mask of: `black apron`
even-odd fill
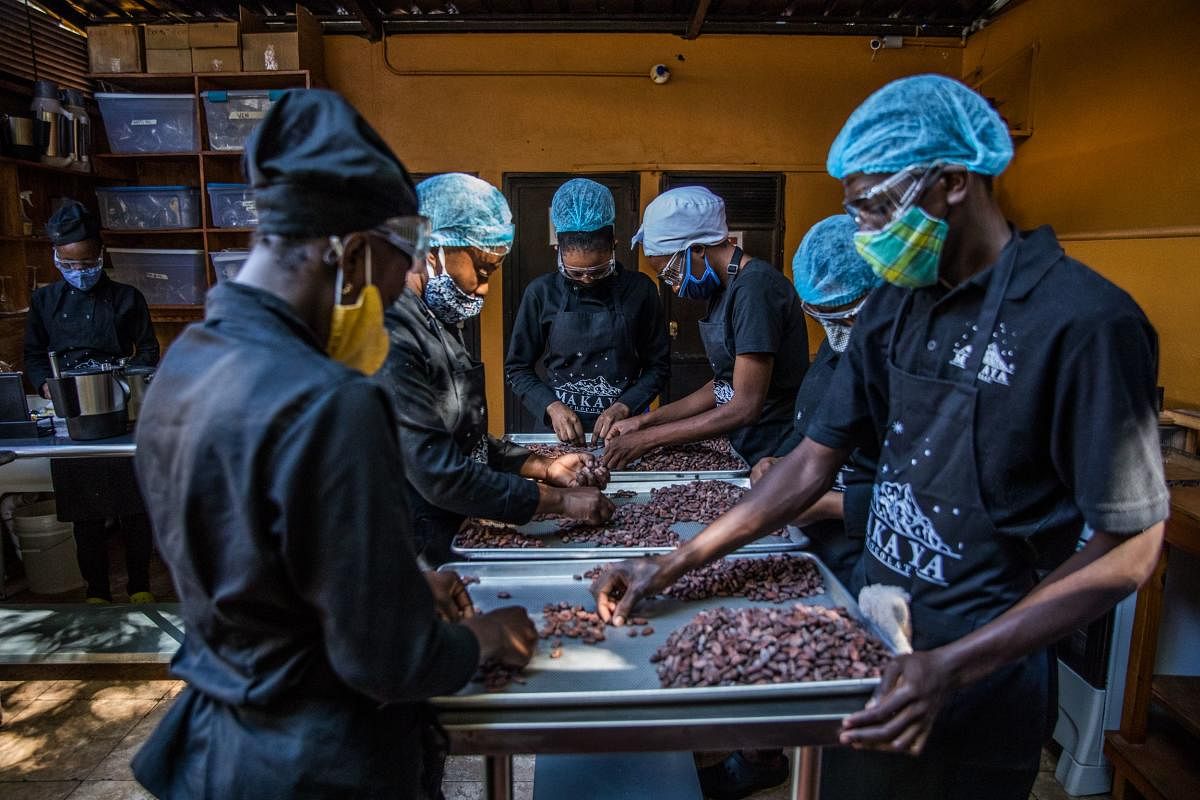
[[[964,369],[951,380],[912,375],[895,364],[895,347],[900,325],[911,305],[911,292],[895,316],[888,347],[890,417],[876,473],[864,554],[865,582],[899,586],[912,596],[913,648],[925,651],[958,639],[1003,613],[1031,590],[1036,582],[1032,549],[1026,541],[998,533],[982,500],[975,448],[978,391],[975,385],[1013,271],[1019,246],[1011,248],[998,263],[980,311]],[[836,770],[837,778],[863,788],[861,793],[831,787],[832,796],[867,797],[887,785],[890,797],[988,797],[1025,799],[1037,771],[1041,746],[1053,726],[1051,675],[1055,660],[1043,649],[952,695],[939,715],[925,752],[916,761],[905,756],[865,757],[843,753],[834,756],[855,778]]]
[[[488,423],[484,365],[468,357],[465,363],[452,370],[452,395],[446,398],[447,407],[443,409],[443,418],[461,452],[476,461],[488,463]],[[434,568],[455,559],[449,545],[465,518],[458,514],[432,505],[416,491],[408,492],[418,555],[422,556],[428,566]],[[457,338],[463,353],[467,352],[458,327]],[[431,319],[431,325],[437,328],[441,323]],[[409,468],[419,468],[418,464]]]
[[[719,407],[733,400],[734,390],[732,385],[735,358],[726,344],[732,310],[730,303],[718,303],[712,309],[707,318],[698,322],[699,335],[713,373],[713,390],[715,402]],[[728,437],[733,448],[751,467],[760,459],[774,454],[775,450],[787,436],[792,420],[785,414],[779,418],[763,420],[760,416],[759,421],[730,432]],[[730,259],[729,284],[723,291],[730,292],[738,271],[735,265],[740,265],[742,250],[736,247]]]
[[[58,353],[61,368],[65,370],[95,366],[117,362],[121,356],[117,355],[99,362],[87,351],[98,351],[116,354],[123,352],[117,333],[116,314],[107,292],[95,294],[85,293],[92,300],[90,312],[78,313],[65,312],[63,308],[71,290],[67,289],[63,294],[51,322],[47,325],[48,339],[47,350]]]
[[[552,322],[545,361],[548,382],[558,399],[577,414],[585,431],[590,431],[601,413],[616,401],[639,377],[641,368],[630,327],[620,304],[614,296],[615,284],[606,290],[606,309],[602,311],[566,311],[572,287],[563,293],[559,308]],[[643,409],[630,409],[632,415]]]

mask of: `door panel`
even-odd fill
[[[504,181],[504,190],[514,215],[516,234],[513,249],[502,269],[504,300],[504,348],[506,352],[516,314],[526,287],[534,278],[557,269],[555,252],[550,243],[549,208],[554,193],[563,183],[574,177],[586,177],[604,184],[613,192],[616,210],[615,232],[617,243],[617,258],[626,268],[637,269],[637,261],[630,253],[629,242],[639,223],[638,185],[639,179],[636,173],[581,175],[565,173],[509,174]],[[536,429],[540,424],[506,384],[505,389],[505,431],[510,432],[528,432]]]
[[[778,269],[782,269],[783,245],[783,175],[778,173],[666,173],[661,182],[662,191],[683,186],[704,186],[725,200],[729,230],[742,233],[742,247],[746,253],[769,262]],[[707,302],[680,299],[663,283],[660,288],[668,321],[676,332],[671,341],[671,378],[661,400],[665,403],[680,399],[711,380],[712,374],[698,332],[698,322],[706,314]]]

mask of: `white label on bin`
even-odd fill
[[[110,57],[110,71],[116,73],[122,72],[122,62],[120,57]]]
[[[154,126],[158,124],[158,119],[135,119],[130,122],[130,126]]]
[[[150,272],[144,273],[144,277],[153,279],[162,280],[169,280],[169,276],[165,274]]]
[[[243,120],[262,119],[265,115],[265,111],[231,111],[227,117],[231,120]]]
[[[242,206],[244,210],[252,214],[256,214],[256,202],[254,199],[240,201],[240,205]]]

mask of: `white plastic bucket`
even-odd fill
[[[12,520],[30,590],[38,594],[56,594],[72,590],[85,584],[78,567],[72,523],[58,521],[55,502],[48,500],[14,510]]]

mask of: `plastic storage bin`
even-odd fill
[[[207,187],[212,209],[211,220],[214,227],[231,228],[252,227],[257,225],[258,219],[254,197],[251,189],[247,184],[209,183]]]
[[[192,305],[202,303],[207,287],[204,252],[197,249],[132,249],[106,248],[113,264],[115,280],[133,285],[143,293],[147,302],[152,305]]]
[[[229,250],[213,252],[210,255],[216,277],[217,282],[221,283],[236,276],[249,255],[249,250]]]
[[[202,93],[206,119],[209,149],[225,151],[243,149],[245,141],[275,100],[282,94],[282,90],[213,90]]]
[[[30,590],[38,594],[59,594],[85,585],[77,564],[76,549],[72,523],[58,521],[55,500],[49,500],[16,509],[12,515],[12,526],[17,539]]]
[[[190,94],[132,94],[98,93],[94,96],[98,102],[110,148],[115,153],[195,153],[199,147],[198,131],[196,125],[196,98]]]
[[[105,228],[118,230],[149,229],[197,228],[200,224],[199,190],[182,186],[131,186],[96,188],[102,223]]]

